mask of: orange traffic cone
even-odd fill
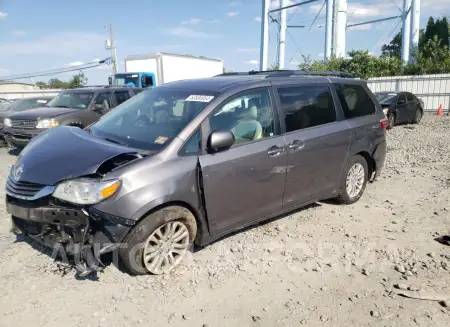
[[[443,108],[442,104],[440,104],[436,113],[437,116],[443,116]]]

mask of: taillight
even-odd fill
[[[388,122],[387,118],[382,119],[380,120],[380,124],[381,128],[386,129],[388,124]]]

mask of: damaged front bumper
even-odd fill
[[[12,215],[13,231],[17,234],[23,234],[29,237],[48,248],[54,249],[52,253],[71,257],[80,276],[85,276],[94,271],[102,270],[104,266],[100,258],[102,254],[113,251],[119,247],[123,239],[135,222],[131,220],[106,214],[91,207],[81,207],[58,203],[53,203],[51,198],[30,201],[18,199],[8,195],[5,200],[8,213]]]

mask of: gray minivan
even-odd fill
[[[6,187],[7,210],[12,215],[13,231],[29,236],[50,247],[56,246],[77,259],[77,268],[83,275],[102,267],[100,256],[115,249],[124,268],[132,274],[167,273],[181,261],[192,243],[202,246],[236,230],[288,212],[316,201],[334,198],[349,205],[360,199],[368,181],[373,181],[383,168],[386,152],[386,116],[364,81],[330,73],[323,75],[294,71],[225,74],[211,78],[173,82],[140,93],[108,113],[87,129],[64,126],[48,129],[27,145],[10,171]],[[161,109],[171,112],[170,118],[163,121],[155,119],[155,113]]]

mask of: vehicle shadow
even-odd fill
[[[8,150],[8,154],[14,156],[19,156],[22,150],[23,149],[17,148],[11,148]]]
[[[16,236],[14,243],[19,243],[24,242],[31,246],[35,250],[53,259],[55,263],[43,268],[50,273],[56,274],[62,277],[72,273],[77,280],[82,280],[99,281],[99,276],[103,271],[93,271],[86,276],[80,277],[75,267],[75,261],[73,257],[54,249],[49,248],[39,243],[32,238],[21,234]],[[247,232],[251,230],[274,222],[295,214],[297,214],[312,208],[321,207],[325,201],[320,202],[322,203],[314,203],[267,220],[262,221],[235,231],[220,238],[205,246],[193,246],[188,250],[193,253],[196,253],[216,243],[232,237],[238,234]],[[112,265],[124,274],[129,274],[121,264],[118,258],[117,250],[101,255],[101,262],[104,269]],[[329,200],[331,205],[332,201],[333,200]]]
[[[285,218],[295,214],[314,208],[320,207],[324,204],[317,202],[311,204],[304,207],[299,208],[284,214],[265,220],[243,228],[235,231],[222,237],[203,247],[197,246],[194,247],[194,253],[198,252],[207,247],[241,233],[266,225]],[[320,202],[325,203],[324,200]]]
[[[37,251],[42,254],[47,256],[53,260],[53,264],[42,267],[45,272],[54,274],[63,277],[70,274],[74,276],[77,280],[84,280],[99,281],[99,277],[98,275],[101,271],[97,272],[93,272],[88,275],[84,277],[80,277],[75,267],[75,260],[73,256],[68,255],[57,249],[53,249],[46,247],[38,242],[32,238],[28,236],[22,235],[16,235],[16,239],[13,243],[25,243],[29,245],[32,249]]]

